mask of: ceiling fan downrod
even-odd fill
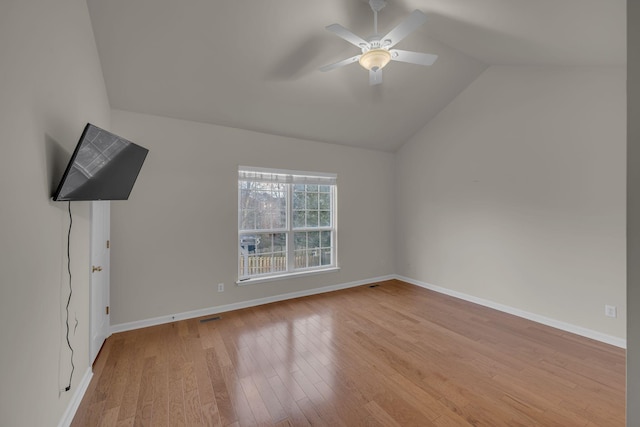
[[[378,12],[387,5],[385,0],[369,0],[369,4],[374,13],[374,35],[378,35]]]

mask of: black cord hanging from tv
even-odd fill
[[[75,368],[74,361],[73,362],[74,351],[70,341],[69,332],[70,334],[69,321],[69,307],[73,292],[72,285],[71,263],[70,256],[70,244],[72,225],[72,221],[71,203],[69,200],[68,204],[69,226],[67,237],[67,267],[69,279],[69,293],[66,305],[66,338],[67,344],[71,352],[71,356],[70,360],[72,369],[69,378],[69,382],[64,391],[69,391],[71,388],[72,379]]]

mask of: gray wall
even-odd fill
[[[628,341],[628,425],[640,425],[639,399],[640,307],[637,218],[640,178],[633,168],[639,155],[634,143],[640,133],[636,104],[639,32],[629,24],[629,205],[627,310],[625,314],[624,205],[624,69],[539,69],[492,67],[398,153],[394,163],[394,155],[258,134],[239,130],[113,111],[113,129],[152,150],[129,202],[113,202],[113,324],[397,273],[624,338],[626,313]],[[74,221],[71,248],[74,293],[70,308],[72,323],[79,322],[72,336],[76,368],[71,393],[59,393],[69,379],[69,356],[64,340],[64,307],[68,290],[66,267],[67,205],[50,201],[50,196],[86,121],[111,129],[109,108],[85,1],[8,0],[0,3],[0,139],[3,154],[0,158],[0,327],[0,376],[9,386],[0,389],[0,425],[54,425],[60,420],[88,367],[89,289],[89,204],[73,203]],[[236,219],[235,172],[238,164],[338,172],[339,183],[341,271],[297,280],[238,287],[232,284],[236,277],[235,241]],[[603,317],[603,303],[618,305],[619,319]],[[637,4],[629,3],[629,22],[640,16]],[[218,281],[228,284],[225,293],[214,292]]]
[[[627,164],[628,173],[627,250],[628,269],[627,284],[627,308],[628,312],[627,325],[627,426],[640,426],[640,77],[640,28],[637,24],[640,20],[640,3],[632,1],[628,1],[628,83],[627,95],[628,103],[628,131]]]
[[[273,296],[394,274],[393,203],[394,154],[281,137],[224,127],[136,114],[114,110],[112,116],[114,131],[151,150],[128,202],[112,202],[112,273],[111,277],[112,325]],[[237,165],[338,173],[338,260],[341,271],[265,283],[237,286]],[[217,293],[217,283],[225,283],[225,292]]]
[[[590,330],[621,340],[625,339],[625,68],[544,68],[493,66],[488,69],[397,153],[396,251],[398,273],[409,278]],[[613,319],[604,316],[604,304],[618,306],[618,317]]]
[[[89,204],[72,203],[73,225],[71,248],[73,295],[70,306],[71,342],[75,352],[75,369],[71,392],[59,393],[69,380],[70,356],[65,340],[64,309],[69,290],[66,263],[67,204],[49,200],[86,122],[108,127],[110,112],[86,4],[83,0],[5,0],[0,3],[0,196],[0,339],[2,346],[0,353],[0,426],[52,426],[58,423],[89,366]]]

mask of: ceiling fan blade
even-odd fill
[[[376,71],[370,70],[369,73],[369,81],[371,86],[377,85],[382,83],[382,70],[380,69]]]
[[[368,46],[368,42],[360,37],[356,35],[349,30],[339,24],[333,24],[326,27],[326,29],[334,33],[345,40],[362,49],[363,45]]]
[[[324,72],[332,70],[340,67],[345,66],[358,61],[360,59],[361,55],[357,55],[350,58],[331,64],[319,68],[320,71]]]
[[[427,19],[426,15],[421,11],[416,9],[410,14],[405,19],[382,38],[383,43],[389,40],[391,44],[384,44],[388,49],[399,42],[412,32],[422,25]]]
[[[438,57],[437,55],[431,54],[408,51],[393,49],[389,51],[391,54],[391,60],[396,61],[428,66],[432,65]]]

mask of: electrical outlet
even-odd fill
[[[616,306],[606,305],[605,306],[605,315],[608,317],[616,318],[617,316],[617,310]]]
[[[218,292],[223,292],[224,290],[224,283],[219,283],[218,286]]]

